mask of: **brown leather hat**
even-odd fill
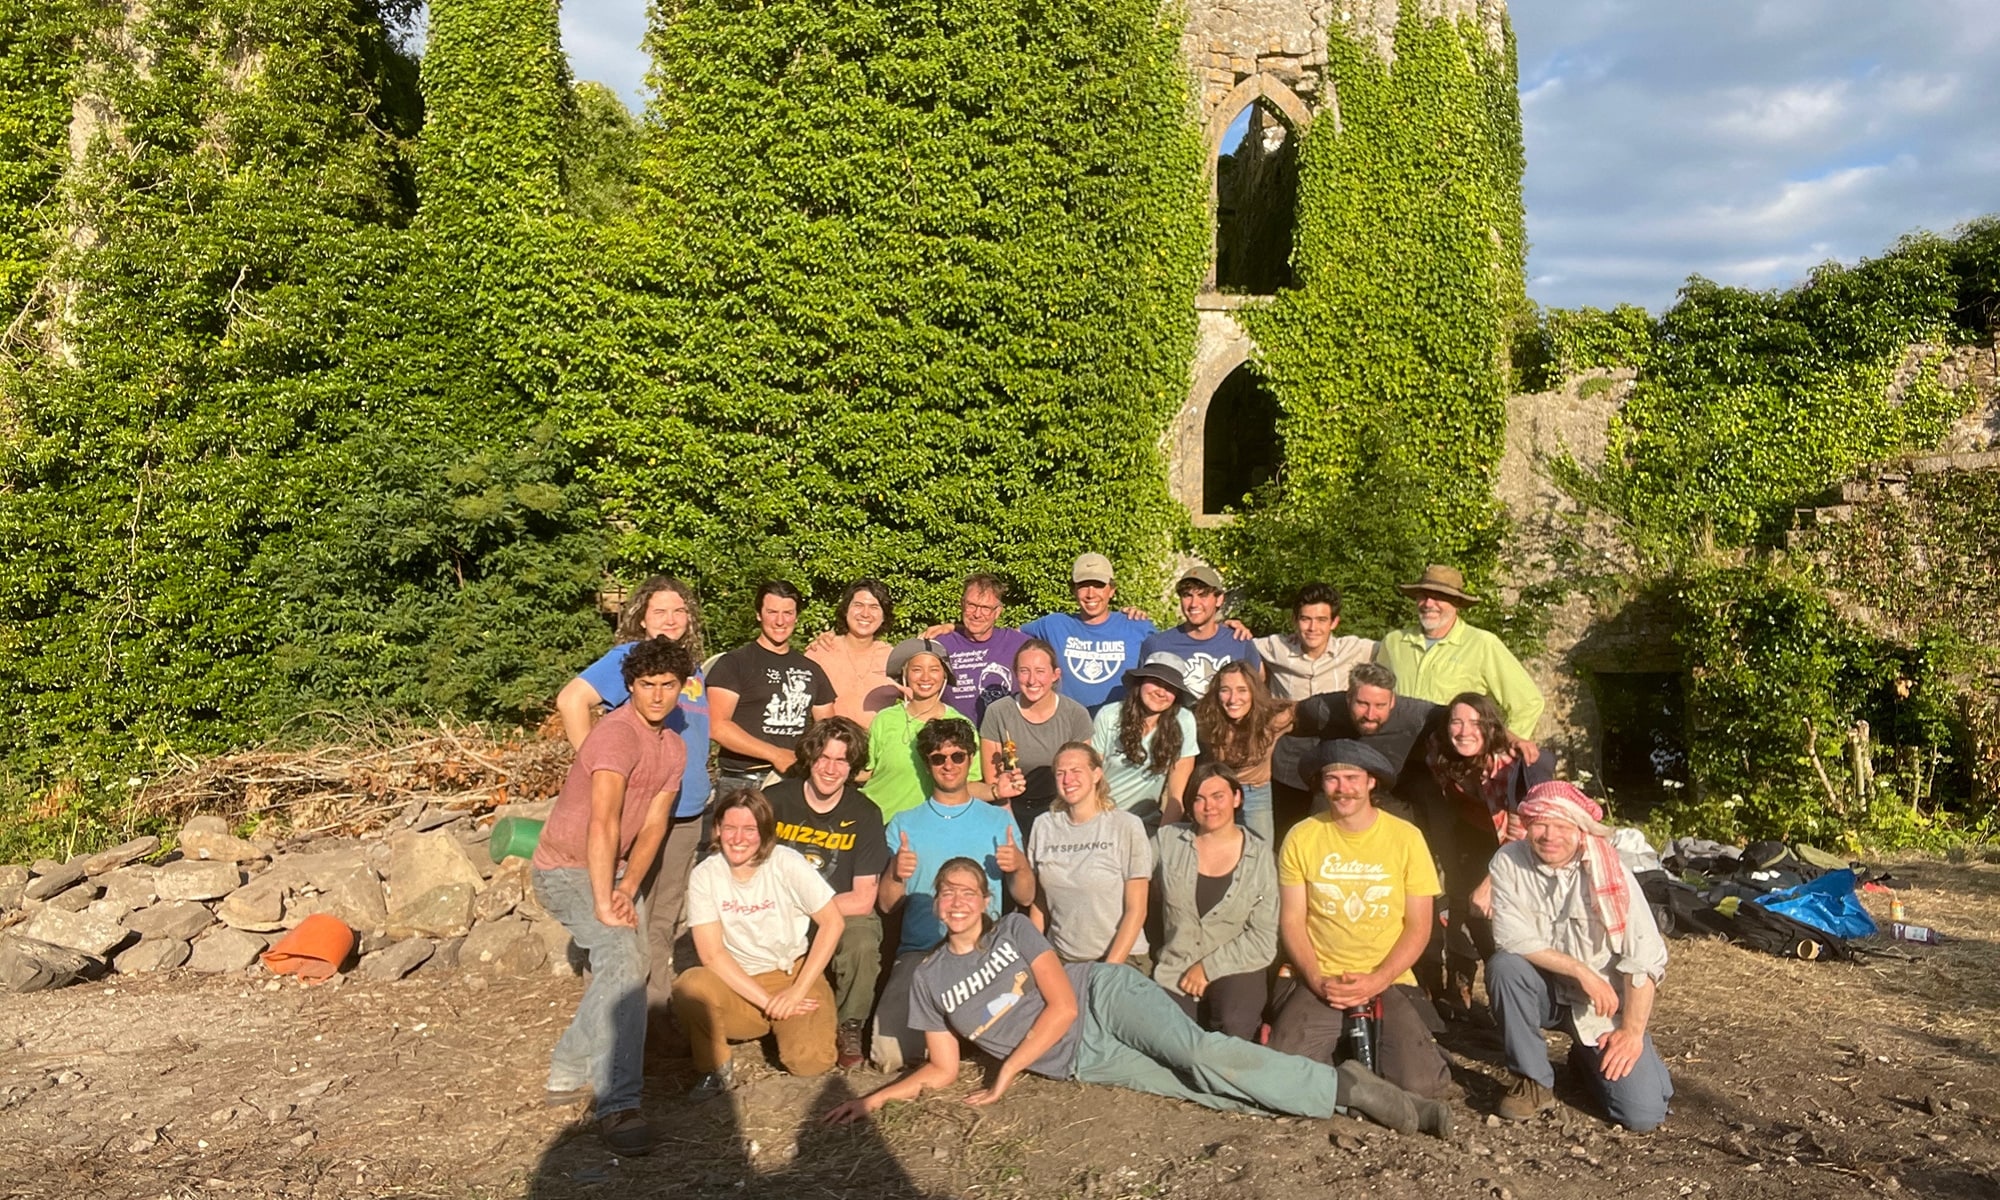
[[[1462,572],[1455,568],[1439,564],[1427,565],[1420,578],[1415,583],[1397,584],[1397,589],[1407,596],[1416,597],[1423,593],[1432,593],[1444,596],[1464,605],[1477,604],[1480,598],[1465,591],[1465,580]]]

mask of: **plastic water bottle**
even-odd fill
[[[1940,944],[1942,939],[1934,929],[1920,925],[1895,922],[1891,926],[1891,934],[1896,939],[1914,943],[1933,945]]]

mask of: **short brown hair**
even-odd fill
[[[806,778],[812,764],[823,752],[829,743],[840,742],[846,746],[851,776],[868,767],[868,734],[857,722],[845,717],[835,716],[814,723],[794,746],[795,758],[792,770],[785,773],[790,777]]]
[[[711,811],[713,829],[711,850],[718,854],[721,850],[720,829],[723,815],[733,809],[742,808],[751,812],[756,822],[760,841],[757,853],[753,859],[753,865],[762,865],[776,848],[775,813],[768,799],[759,787],[736,787],[719,792]]]

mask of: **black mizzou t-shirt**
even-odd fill
[[[764,790],[776,816],[776,839],[798,851],[838,895],[852,890],[855,878],[880,875],[888,863],[887,843],[879,807],[852,786],[844,789],[833,810],[824,814],[814,811],[805,798],[806,781],[787,779]]]

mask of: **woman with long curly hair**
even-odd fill
[[[1100,709],[1093,721],[1092,744],[1105,761],[1106,778],[1116,807],[1140,816],[1149,830],[1183,819],[1183,793],[1193,768],[1197,745],[1195,722],[1189,709],[1192,699],[1185,682],[1186,661],[1169,652],[1154,652],[1140,666],[1124,673],[1125,697]]]
[[[1228,766],[1242,787],[1242,805],[1238,811],[1243,824],[1256,831],[1267,845],[1276,845],[1272,799],[1272,758],[1277,739],[1292,728],[1294,704],[1273,697],[1258,672],[1243,662],[1231,662],[1219,669],[1193,711],[1202,758]]]
[[[1552,763],[1528,742],[1510,733],[1499,705],[1482,693],[1464,692],[1449,703],[1446,723],[1434,730],[1426,751],[1426,759],[1442,795],[1443,809],[1431,823],[1444,868],[1449,926],[1444,949],[1443,1002],[1462,1013],[1471,1008],[1473,977],[1479,962],[1492,955],[1491,886],[1486,867],[1499,846],[1524,836],[1517,810],[1530,787],[1553,778]]]

